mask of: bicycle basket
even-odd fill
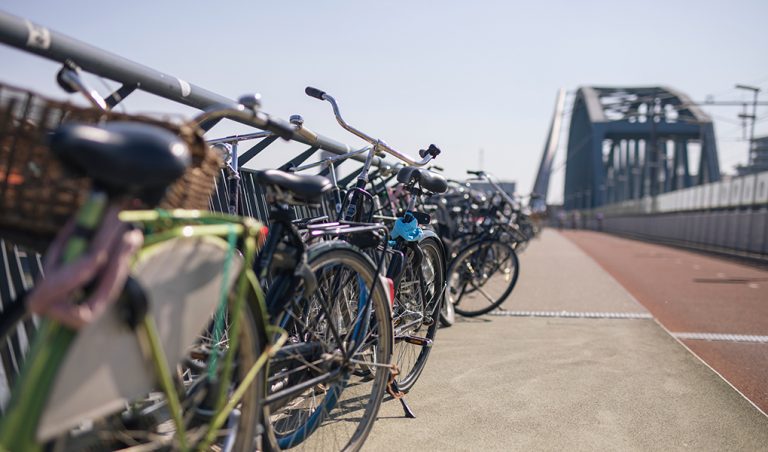
[[[199,129],[191,124],[152,117],[100,111],[92,108],[83,108],[64,102],[48,99],[33,92],[0,83],[0,237],[39,250],[45,248],[61,227],[79,208],[90,189],[90,181],[86,178],[73,175],[50,153],[47,136],[61,124],[69,122],[100,123],[117,120],[138,121],[166,128],[176,134],[188,144],[192,156],[192,164],[183,176],[168,189],[160,205],[163,208],[207,209],[221,165],[220,159],[206,144]]]

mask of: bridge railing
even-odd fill
[[[603,206],[599,208],[580,212],[581,220],[580,227],[594,229],[677,245],[768,261],[768,172],[762,172],[671,192],[660,195]]]
[[[730,179],[683,189],[662,194],[655,197],[648,197],[607,205],[595,210],[603,211],[605,215],[650,214],[704,210],[744,208],[768,204],[768,171],[765,172],[736,177]]]

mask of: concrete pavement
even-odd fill
[[[590,231],[568,231],[563,234],[597,262],[642,303],[662,325],[764,411],[768,413],[768,269],[744,265],[738,262],[693,252]]]
[[[418,419],[404,419],[398,401],[388,400],[363,450],[768,450],[768,418],[662,329],[630,295],[592,259],[555,231],[547,230],[521,255],[521,273],[517,288],[503,307],[508,311],[536,311],[551,316],[553,312],[626,313],[640,318],[624,319],[496,316],[460,320],[454,327],[440,330],[427,368],[407,399]]]

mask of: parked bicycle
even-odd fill
[[[450,238],[454,252],[448,271],[448,286],[446,298],[456,312],[464,316],[478,316],[496,309],[506,300],[513,290],[519,275],[519,262],[516,250],[521,249],[529,239],[521,230],[519,224],[525,218],[519,210],[513,198],[502,190],[494,180],[483,171],[466,171],[490,185],[494,190],[493,196],[479,198],[467,190],[460,198],[463,202],[457,212],[453,209],[443,216],[455,221],[445,231]],[[442,205],[443,210],[448,206]]]
[[[389,389],[392,396],[401,399],[407,416],[414,416],[401,396],[413,387],[424,368],[436,335],[438,314],[442,300],[445,277],[445,255],[442,243],[434,232],[419,226],[429,224],[429,217],[415,211],[416,202],[422,192],[441,193],[447,188],[446,181],[440,176],[416,167],[426,165],[441,152],[436,146],[430,145],[428,149],[419,151],[420,160],[416,160],[396,150],[379,139],[374,138],[347,123],[342,117],[336,99],[322,91],[308,86],[306,93],[310,96],[330,103],[338,123],[346,130],[370,144],[366,160],[353,188],[348,189],[339,210],[338,220],[357,223],[369,223],[373,221],[376,210],[373,194],[367,190],[372,159],[377,155],[389,154],[412,166],[402,167],[397,173],[397,179],[411,195],[411,200],[402,216],[396,218],[390,232],[391,251],[385,254],[389,260],[386,274],[393,282],[395,289],[395,302],[393,307],[394,341],[394,352],[393,363],[396,367],[396,374]]]
[[[175,191],[199,192],[200,184],[213,187],[212,171],[189,165],[209,160],[201,136],[189,128],[184,142],[173,133],[180,130],[161,121],[97,111],[95,118],[108,119],[102,126],[70,122],[56,129],[50,137],[50,154],[30,155],[46,146],[51,111],[65,110],[68,120],[94,116],[93,111],[41,100],[30,93],[17,93],[1,104],[5,121],[0,143],[7,174],[19,173],[15,190],[23,191],[34,176],[11,156],[27,155],[26,165],[48,159],[63,164],[62,179],[79,178],[93,187],[48,256],[53,274],[27,297],[29,307],[42,316],[22,371],[0,424],[0,448],[7,450],[73,450],[136,447],[207,450],[213,444],[222,449],[253,449],[267,379],[265,362],[283,339],[268,323],[260,292],[251,271],[261,227],[253,220],[198,211],[132,210],[117,212],[137,202],[151,208]],[[145,238],[136,258],[114,255],[101,238],[119,230],[115,224],[129,224]],[[241,104],[208,111],[197,120],[219,115],[244,115],[287,137],[293,132],[254,108]],[[56,293],[57,273],[73,268],[86,276],[63,298]],[[122,265],[115,268],[90,263],[108,260],[111,254]],[[5,335],[16,326],[4,319]],[[182,176],[182,185],[168,186]],[[207,193],[200,202],[207,206]]]

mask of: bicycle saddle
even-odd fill
[[[407,185],[413,182],[418,182],[422,188],[434,193],[443,193],[447,190],[448,186],[447,180],[441,176],[427,170],[409,166],[405,166],[399,170],[397,177],[398,181]]]
[[[272,170],[256,171],[255,178],[259,184],[267,186],[275,186],[286,191],[290,192],[293,196],[285,201],[294,204],[318,204],[322,199],[322,194],[331,189],[333,185],[330,180],[322,176],[303,175],[299,175],[288,173],[278,170],[270,169]]]
[[[50,140],[50,146],[53,153],[69,168],[92,179],[96,185],[114,194],[159,193],[160,196],[171,183],[182,175],[191,162],[190,152],[185,143],[171,132],[160,127],[141,123],[116,121],[102,125],[65,124],[53,133]]]

